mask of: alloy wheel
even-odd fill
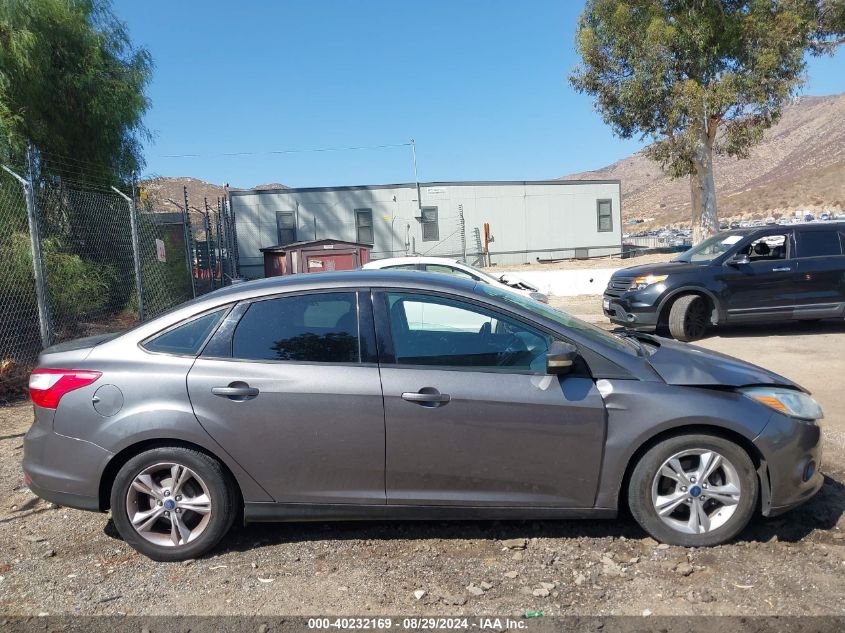
[[[678,452],[663,462],[654,477],[652,485],[652,501],[654,509],[661,521],[676,531],[688,534],[704,534],[722,526],[734,515],[742,493],[739,475],[735,466],[721,454],[709,449],[697,448]]]
[[[212,516],[212,502],[207,485],[194,471],[184,465],[172,462],[161,462],[148,467],[135,476],[126,494],[126,510],[130,523],[139,536],[150,542],[160,546],[175,547],[188,544],[198,538],[205,530]]]

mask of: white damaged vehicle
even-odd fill
[[[447,274],[473,280],[511,291],[543,303],[548,303],[548,297],[535,286],[511,273],[504,273],[498,276],[493,275],[453,259],[437,257],[415,256],[381,259],[367,263],[361,268],[368,269],[419,271]]]

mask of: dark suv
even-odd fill
[[[614,323],[638,330],[667,330],[676,339],[686,341],[700,339],[711,325],[764,322],[783,320],[813,320],[845,317],[845,222],[826,222],[822,224],[779,225],[726,231],[705,240],[670,262],[637,266],[620,270],[613,274],[603,296],[603,312]]]

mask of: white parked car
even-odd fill
[[[548,303],[548,297],[535,286],[513,274],[507,273],[495,276],[463,263],[449,258],[418,256],[410,256],[375,260],[366,264],[361,268],[368,269],[397,270],[405,270],[429,272],[452,275],[470,279],[508,290],[544,303]]]

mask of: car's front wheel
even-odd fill
[[[230,478],[217,460],[201,452],[183,447],[159,447],[139,454],[129,460],[118,472],[111,491],[111,504],[113,521],[122,538],[139,552],[156,561],[175,561],[198,557],[216,545],[231,527],[236,515],[237,494]]]
[[[757,506],[759,484],[753,463],[744,449],[725,438],[703,434],[677,435],[660,442],[648,450],[635,465],[628,486],[628,503],[632,514],[638,523],[655,539],[668,544],[692,547],[713,546],[729,540],[738,534],[749,522]]]
[[[670,309],[668,317],[668,323],[669,331],[676,340],[687,342],[697,340],[705,336],[707,330],[709,318],[707,301],[703,297],[696,295],[684,295],[675,300]]]

